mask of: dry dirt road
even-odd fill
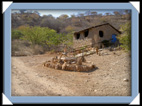
[[[12,92],[11,96],[130,96],[131,94],[131,73],[130,64],[131,66],[130,56],[122,51],[119,51],[111,52],[107,50],[103,50],[101,56],[94,54],[86,57],[87,60],[90,61],[94,62],[97,68],[95,70],[88,72],[79,72],[67,71],[51,69],[46,67],[43,67],[42,63],[46,61],[46,60],[50,60],[56,54],[49,54],[30,56],[12,57],[12,87],[11,92]]]

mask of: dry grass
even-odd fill
[[[33,55],[42,54],[45,52],[45,48],[41,47],[43,46],[37,45],[32,46],[31,43],[27,42],[29,41],[17,40],[12,40],[12,56],[29,56]]]

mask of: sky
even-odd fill
[[[55,17],[56,18],[63,14],[67,14],[69,17],[74,14],[75,15],[77,15],[79,13],[84,13],[89,10],[37,10],[35,11],[38,11],[40,14],[40,16],[47,15],[51,15]],[[90,10],[91,11],[96,11],[99,15],[101,12],[103,16],[105,13],[109,13],[113,14],[114,10]],[[18,10],[12,10],[12,14],[14,12],[20,11]]]
[[[63,14],[67,14],[69,16],[74,15],[72,14],[77,15],[79,13],[84,13],[88,10],[38,10],[38,11],[42,17],[42,15],[47,15],[51,14],[55,17],[58,17]],[[98,13],[100,13],[104,14],[105,12],[106,11],[97,10]]]

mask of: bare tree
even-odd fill
[[[23,9],[21,9],[19,10],[21,14],[22,14],[27,10]]]
[[[118,17],[119,15],[120,17],[120,13],[117,11],[112,12],[114,13],[114,15]]]
[[[97,12],[93,11],[95,12],[91,12],[91,15],[96,16],[97,16]]]
[[[87,16],[91,15],[91,11],[89,10],[85,12],[86,17]]]
[[[106,16],[109,16],[111,14],[109,13],[105,13]]]

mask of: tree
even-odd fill
[[[87,16],[91,15],[91,11],[89,10],[85,12],[86,17]]]
[[[118,10],[119,14],[122,16],[125,12],[123,9],[121,10],[122,9]]]
[[[129,20],[131,19],[131,11],[129,10],[125,10],[125,18]]]
[[[71,33],[65,34],[58,33],[54,30],[47,27],[43,27],[35,26],[36,27],[28,26],[21,26],[17,29],[19,34],[19,32],[23,35],[19,37],[21,38],[20,39],[26,40],[32,43],[32,45],[37,45],[35,44],[42,45],[48,45],[50,47],[54,47],[58,46],[62,44],[65,44],[70,45],[72,41],[73,37],[73,35]]]
[[[22,14],[27,10],[23,9],[21,9],[19,10],[21,14]]]
[[[97,16],[102,17],[102,13],[98,13],[100,14],[97,14]]]
[[[76,17],[74,13],[73,15],[72,13],[71,18],[75,18]]]
[[[12,38],[12,40],[17,39],[19,39],[24,35],[21,33],[22,32],[16,29],[12,29],[12,34],[11,32]]]
[[[82,18],[83,16],[84,18],[84,14],[82,13],[78,13],[78,15],[77,16]]]
[[[90,15],[96,16],[97,14],[98,13],[94,11],[90,13],[92,14]]]
[[[128,14],[129,12],[129,10],[125,10],[125,14]]]
[[[122,45],[121,46],[124,50],[129,51],[131,50],[131,22],[129,22],[125,23],[124,25],[122,25],[120,30],[123,32],[122,34],[118,36],[119,41]]]
[[[40,22],[40,26],[43,27],[48,27],[48,28],[56,30],[58,32],[60,32],[60,29],[63,28],[65,23],[64,22],[62,19],[56,19],[50,15],[51,16],[46,16],[42,17],[42,18]]]
[[[63,19],[63,20],[68,18],[69,16],[67,14],[63,14],[61,15],[57,18],[62,19]]]
[[[66,32],[72,32],[74,29],[74,27],[70,25],[68,25],[65,29]]]
[[[37,11],[35,9],[33,13],[38,14],[36,15],[40,15],[41,14]]]
[[[19,29],[24,36],[20,37],[22,38],[20,39],[27,40],[33,44],[33,45],[38,44],[43,45],[41,44],[46,44],[47,39],[50,38],[50,37],[55,35],[56,33],[56,31],[52,29],[47,28],[49,27],[44,27],[34,26],[36,27],[28,26],[22,26],[18,28],[18,31]]]
[[[110,13],[105,13],[107,17],[108,15],[109,17]]]
[[[66,44],[68,46],[72,45],[73,41],[73,33],[64,34],[58,33],[55,34],[49,37],[48,38],[46,43],[48,44],[46,45],[53,46],[58,46],[62,44]]]
[[[113,12],[115,16],[120,16],[120,13],[117,11],[115,11]]]

